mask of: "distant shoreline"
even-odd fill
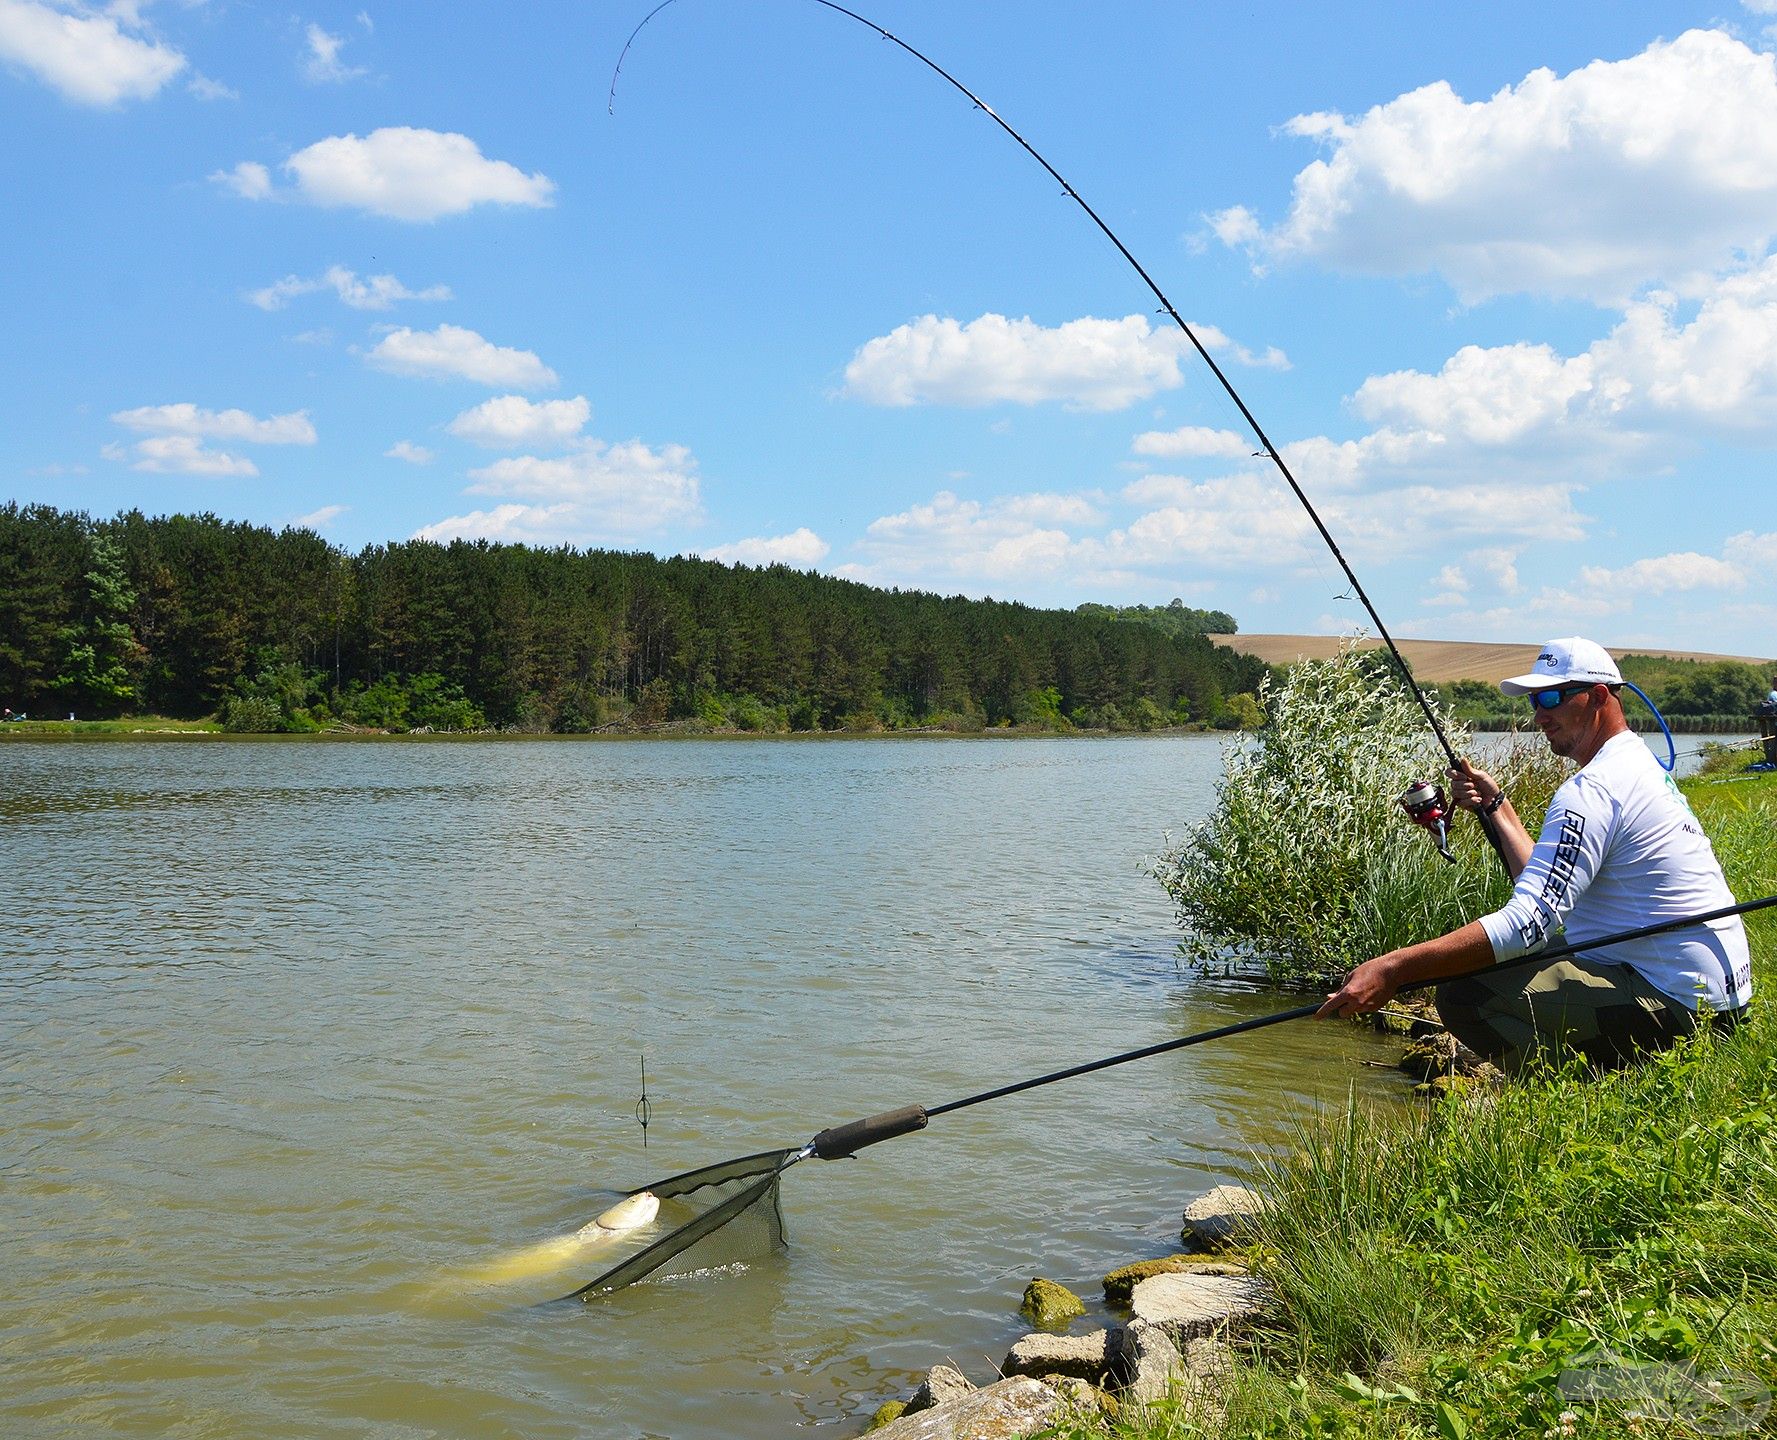
[[[1464,678],[1491,683],[1525,671],[1534,660],[1541,642],[1510,644],[1395,638],[1398,646],[1417,680],[1435,685]],[[1214,643],[1254,657],[1273,665],[1287,665],[1299,659],[1328,659],[1351,639],[1342,635],[1234,634],[1207,636]],[[1637,645],[1605,644],[1614,656],[1637,655],[1702,662],[1734,661],[1771,669],[1777,661],[1764,657],[1685,651]],[[1380,639],[1368,637],[1357,640],[1361,649],[1381,649]]]

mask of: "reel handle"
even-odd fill
[[[824,1160],[848,1158],[867,1146],[925,1128],[928,1122],[928,1115],[924,1105],[914,1104],[823,1130],[810,1143],[814,1154]]]

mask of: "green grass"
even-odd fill
[[[1688,1436],[1748,1431],[1777,1380],[1777,1026],[1760,1016],[1727,1039],[1703,1037],[1618,1074],[1543,1073],[1429,1107],[1346,1107],[1303,1122],[1287,1156],[1256,1167],[1254,1179],[1274,1200],[1264,1225],[1260,1267],[1282,1297],[1278,1329],[1243,1351],[1225,1415],[1211,1420],[1164,1407],[1110,1431],[1123,1440],[1307,1436],[1425,1440],[1534,1436]],[[1740,899],[1777,891],[1777,775],[1685,785]],[[1756,988],[1777,984],[1777,924],[1767,911],[1751,918]],[[1059,1434],[1105,1434],[1082,1421]]]
[[[0,723],[0,740],[10,736],[123,735],[173,733],[221,733],[221,725],[214,719],[185,720],[154,716],[134,716],[112,720],[63,720],[33,719]]]

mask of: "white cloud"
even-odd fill
[[[265,166],[249,161],[211,177],[249,199],[294,198],[326,208],[352,208],[403,221],[428,221],[465,212],[482,203],[542,207],[553,204],[554,182],[540,172],[527,175],[507,162],[487,159],[467,135],[409,127],[382,127],[361,138],[355,134],[325,138],[290,156],[281,167],[293,180],[291,191],[274,192]]]
[[[350,508],[343,505],[334,504],[323,506],[308,514],[289,521],[291,528],[302,529],[320,530]]]
[[[0,0],[0,58],[30,73],[75,103],[107,108],[125,100],[150,99],[187,66],[185,56],[160,42],[123,33],[140,24],[132,14],[77,13],[33,0]]]
[[[575,440],[590,419],[591,407],[585,396],[535,403],[515,394],[492,398],[456,416],[446,428],[454,436],[488,448],[559,447]]]
[[[970,406],[1058,402],[1075,409],[1113,410],[1183,383],[1178,362],[1182,337],[1171,331],[1156,332],[1142,315],[1110,321],[1088,317],[1048,329],[1030,320],[987,314],[965,324],[928,314],[861,345],[845,369],[846,393],[875,405],[904,406],[925,403]]]
[[[1151,431],[1137,435],[1132,444],[1134,454],[1156,457],[1208,457],[1237,458],[1249,456],[1256,447],[1257,442],[1230,431],[1197,426],[1186,426],[1167,432]]]
[[[790,533],[774,537],[753,537],[703,550],[701,554],[705,558],[728,564],[758,566],[781,564],[804,569],[813,567],[828,555],[831,547],[808,527],[801,527]]]
[[[101,451],[108,460],[130,463],[132,469],[153,473],[182,474],[210,477],[252,477],[260,474],[256,466],[249,458],[206,449],[201,439],[187,434],[153,435],[128,447],[114,443],[105,445]]]
[[[310,22],[305,31],[306,52],[302,61],[301,71],[305,79],[314,84],[341,83],[366,74],[364,69],[345,65],[340,58],[340,52],[345,43],[344,37],[331,34],[318,25]]]
[[[703,517],[696,461],[685,447],[671,444],[655,448],[636,441],[611,444],[588,438],[569,456],[549,458],[526,456],[502,459],[471,473],[470,495],[509,496],[532,503],[510,503],[447,518],[416,531],[416,539],[483,538],[547,545],[625,543],[675,524],[696,522]]]
[[[414,465],[428,465],[436,458],[434,452],[427,448],[403,439],[397,442],[384,452],[384,457],[398,459]]]
[[[260,200],[270,198],[273,188],[269,172],[265,166],[256,162],[242,161],[231,170],[213,172],[209,178],[214,182],[248,200]]]
[[[308,278],[288,275],[270,285],[249,293],[247,298],[254,304],[268,311],[281,309],[294,298],[329,289],[334,291],[342,303],[354,309],[383,311],[402,301],[441,301],[453,298],[450,287],[442,284],[415,291],[408,288],[391,274],[370,275],[361,279],[353,270],[335,264],[318,277]]]
[[[496,346],[472,330],[443,323],[433,331],[417,331],[402,326],[385,335],[366,357],[372,365],[398,374],[433,378],[458,377],[493,387],[508,387],[521,390],[543,389],[556,384],[559,377],[532,352]]]
[[[892,583],[909,578],[930,577],[976,585],[1038,580],[1060,576],[1076,556],[1077,546],[1064,525],[1099,521],[1099,513],[1084,497],[1046,494],[1000,497],[986,502],[961,499],[951,491],[941,491],[929,502],[872,521],[857,548],[869,563],[844,567],[839,571],[876,583]]]
[[[297,444],[307,445],[316,443],[316,432],[306,410],[261,419],[239,409],[212,411],[187,403],[142,407],[113,413],[110,420],[126,429],[195,438],[212,438],[273,445]]]
[[[237,101],[241,98],[239,92],[221,82],[200,74],[195,74],[186,87],[189,93],[206,102],[224,100]]]
[[[1374,273],[1441,272],[1467,301],[1519,290],[1620,304],[1648,283],[1686,289],[1745,254],[1761,255],[1777,233],[1777,61],[1721,31],[1693,30],[1620,61],[1599,60],[1561,77],[1541,68],[1483,101],[1466,102],[1442,81],[1408,92],[1354,119],[1334,114],[1298,115],[1285,129],[1326,144],[1330,153],[1297,174],[1289,216],[1268,232],[1241,206],[1210,218],[1223,240],[1267,256],[1307,258],[1349,270]]]
[[[1692,552],[1680,552],[1638,560],[1618,569],[1584,565],[1579,572],[1579,584],[1583,590],[1608,597],[1621,596],[1659,595],[1703,589],[1743,590],[1747,579],[1739,568],[1725,560]]]

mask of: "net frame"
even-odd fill
[[[778,1204],[778,1183],[783,1171],[806,1153],[803,1149],[791,1148],[758,1153],[695,1169],[628,1193],[632,1195],[647,1191],[664,1200],[741,1180],[751,1181],[739,1191],[672,1230],[587,1283],[549,1303],[578,1299],[586,1302],[625,1287],[652,1274],[753,1206],[769,1201],[778,1234],[782,1233],[782,1219]]]

